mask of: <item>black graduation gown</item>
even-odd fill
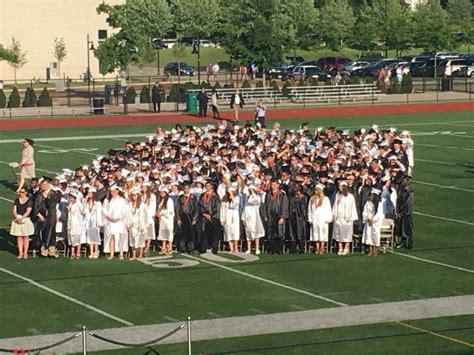
[[[413,225],[412,216],[414,200],[414,191],[409,187],[407,188],[402,188],[398,193],[396,211],[397,211],[396,228],[396,235],[401,237],[401,245],[408,249],[411,249],[413,245]]]
[[[45,198],[41,192],[39,192],[34,204],[34,208],[33,209],[36,214],[36,218],[40,213],[45,219],[41,222],[37,217],[37,225],[39,229],[39,234],[41,241],[41,246],[47,249],[50,247],[56,247],[56,228],[57,214],[56,207],[59,201],[58,195],[54,191],[50,191]]]
[[[181,253],[186,251],[190,252],[194,249],[194,245],[196,238],[196,225],[198,218],[198,204],[197,197],[191,194],[187,199],[185,195],[179,196],[177,204],[177,219],[181,224],[179,227],[179,247]],[[193,220],[195,223],[193,226]]]
[[[290,199],[290,230],[291,228],[290,237],[290,243],[289,247],[291,253],[296,251],[296,243],[298,244],[299,252],[304,252],[305,242],[307,239],[309,230],[308,225],[308,199],[307,195],[303,194],[300,196],[292,196]]]
[[[219,197],[214,192],[209,201],[206,202],[206,193],[203,193],[200,197],[198,205],[198,217],[199,243],[199,250],[202,254],[206,251],[210,245],[213,253],[217,253],[219,240],[221,232],[219,219],[220,205]],[[203,216],[205,214],[211,215],[211,220],[206,220]]]
[[[282,252],[285,235],[286,226],[286,222],[289,217],[289,201],[287,195],[283,192],[279,192],[273,195],[271,192],[267,194],[264,205],[264,219],[266,238],[268,241],[268,251],[280,253]],[[278,222],[282,218],[286,221],[282,224],[278,224]]]

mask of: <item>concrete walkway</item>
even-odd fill
[[[195,341],[291,332],[340,327],[383,323],[400,321],[474,314],[474,295],[460,296],[375,304],[329,308],[305,311],[202,320],[192,321],[192,340]],[[128,327],[97,330],[97,334],[110,339],[131,343],[141,343],[151,340],[167,333],[185,322],[154,325]],[[20,348],[28,349],[48,345],[66,338],[75,333],[66,333],[5,339],[0,340],[0,347],[9,349]],[[54,353],[67,353],[82,352],[81,337],[50,351]],[[88,351],[107,350],[121,348],[89,336],[87,337]],[[159,344],[181,343],[188,341],[185,327]]]

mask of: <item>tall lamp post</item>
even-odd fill
[[[90,51],[91,51],[95,50],[93,42],[89,40],[89,34],[87,34],[87,77],[88,89],[88,93],[89,107],[91,104],[91,92],[90,88],[91,84],[91,80],[90,61]]]

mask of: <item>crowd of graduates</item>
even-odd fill
[[[89,166],[82,166],[74,170],[65,169],[56,177],[31,178],[29,187],[19,187],[19,198],[14,202],[11,234],[18,237],[19,257],[27,258],[29,248],[39,250],[43,257],[57,257],[57,236],[67,240],[67,255],[72,258],[80,258],[86,245],[88,258],[95,259],[100,256],[136,259],[144,258],[153,248],[158,247],[161,254],[200,252],[217,253],[224,246],[230,252],[260,253],[305,252],[309,250],[320,256],[328,251],[330,243],[338,255],[348,255],[354,235],[360,235],[367,255],[378,255],[382,220],[394,219],[400,247],[412,248],[413,244],[413,191],[409,185],[414,166],[413,142],[408,131],[397,132],[396,128],[382,129],[374,125],[370,129],[340,130],[334,127],[311,129],[305,122],[296,130],[283,130],[277,122],[270,128],[260,124],[240,126],[223,121],[217,125],[176,127],[170,130],[159,128],[142,142],[126,142],[121,150],[110,150],[105,156],[97,156]],[[31,235],[32,245],[27,244]]]

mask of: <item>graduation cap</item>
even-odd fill
[[[269,176],[273,176],[273,172],[271,168],[265,168],[263,171],[263,175]]]

